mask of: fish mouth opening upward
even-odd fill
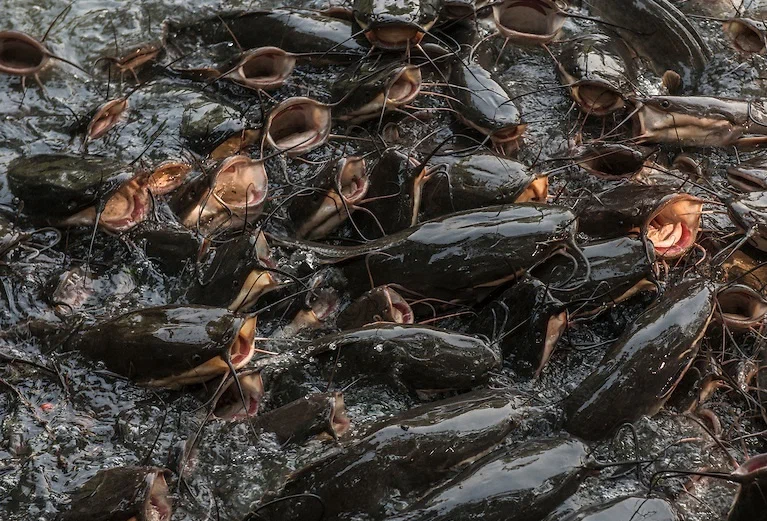
[[[364,159],[360,157],[350,157],[342,160],[336,180],[336,186],[334,190],[329,190],[324,196],[321,204],[317,211],[297,231],[299,237],[314,240],[323,238],[345,221],[354,210],[354,206],[364,198],[369,188],[370,182]]]
[[[347,414],[342,393],[335,393],[335,395],[331,398],[332,402],[329,420],[329,425],[333,433],[333,437],[337,439],[344,435],[350,429],[351,422]]]
[[[551,357],[560,338],[566,329],[568,323],[566,310],[559,313],[552,315],[547,324],[543,346],[543,351],[541,355],[540,362],[534,373],[535,378],[538,378]]]
[[[724,31],[737,51],[752,54],[764,53],[767,45],[764,34],[755,21],[747,19],[735,19],[724,23]]]
[[[607,179],[616,179],[632,177],[640,172],[644,166],[644,158],[630,149],[626,148],[614,149],[616,150],[598,148],[585,151],[578,163],[580,166],[590,173],[596,176]]]
[[[242,325],[239,330],[236,337],[230,346],[228,353],[229,360],[235,370],[242,368],[251,360],[255,352],[255,335],[256,331],[257,317],[250,317]]]
[[[264,394],[263,382],[260,373],[256,372],[247,374],[238,375],[239,387],[232,377],[227,385],[220,393],[213,408],[213,415],[217,418],[224,420],[236,420],[256,415]],[[240,387],[242,390],[242,397],[240,394]]]
[[[680,194],[673,197],[651,216],[646,227],[647,238],[652,242],[655,250],[659,257],[667,259],[672,259],[680,257],[690,250],[696,240],[700,225],[701,214],[703,201],[695,197],[685,194]]]
[[[248,54],[240,63],[234,72],[229,74],[228,77],[238,83],[249,88],[270,90],[279,88],[292,73],[296,63],[295,57],[278,47],[262,47]]]
[[[727,168],[727,179],[730,184],[743,191],[748,192],[762,191],[767,190],[767,176],[762,177],[752,174],[746,169],[741,168],[737,166],[731,166]]]
[[[265,137],[270,146],[289,155],[297,155],[305,153],[323,144],[327,141],[331,128],[331,111],[329,107],[313,99],[302,97],[297,97],[286,100],[273,109],[267,121]]]
[[[415,25],[406,23],[389,21],[383,23],[369,24],[364,23],[357,18],[357,22],[364,31],[365,36],[373,47],[384,50],[405,50],[417,46],[431,27],[433,22],[427,26],[422,28]]]
[[[490,135],[490,138],[494,145],[505,155],[510,155],[518,151],[521,145],[522,137],[527,126],[526,124],[519,124],[497,130]]]
[[[411,102],[417,97],[421,90],[422,78],[420,68],[408,65],[400,69],[389,86],[387,94],[387,106],[398,108]]]
[[[520,43],[544,44],[552,41],[560,31],[566,20],[562,13],[567,6],[565,2],[548,0],[506,0],[506,1],[493,5],[493,16],[497,28],[502,35],[511,40]]]
[[[145,182],[134,179],[127,183],[109,198],[100,216],[99,222],[105,229],[117,233],[130,229],[145,219],[151,209],[151,198]]]
[[[28,35],[17,31],[5,31],[0,33],[0,72],[13,75],[24,76],[31,76],[36,74],[48,63],[49,55],[42,44]]]
[[[97,109],[87,128],[87,139],[92,140],[97,140],[103,136],[118,124],[122,119],[123,114],[129,109],[129,103],[127,99],[123,98],[114,100],[107,102]]]
[[[215,175],[215,184],[211,192],[186,214],[182,224],[189,228],[195,228],[199,222],[201,230],[206,233],[222,228],[237,226],[243,222],[237,219],[251,221],[257,218],[266,199],[268,187],[268,180],[263,161],[255,160],[243,155],[237,155],[226,159],[219,167]]]
[[[515,203],[535,202],[540,203],[546,203],[548,198],[549,181],[547,176],[543,176],[535,179],[528,185],[519,197],[515,201]]]
[[[172,514],[172,504],[168,495],[169,489],[163,473],[159,471],[154,477],[147,499],[144,504],[143,519],[147,521],[170,521]]]
[[[585,113],[597,116],[605,116],[622,109],[626,106],[623,96],[613,87],[606,83],[595,81],[582,81],[570,88],[572,97],[578,104]]]
[[[175,161],[168,161],[159,165],[151,174],[147,182],[149,188],[153,195],[158,196],[166,195],[177,188],[182,185],[192,168],[191,164]]]
[[[414,324],[414,314],[412,309],[405,299],[397,292],[387,286],[382,289],[387,301],[387,307],[384,314],[386,319],[391,322],[401,324]]]
[[[735,285],[721,290],[717,296],[722,322],[730,328],[737,330],[744,330],[755,326],[761,323],[767,314],[767,301],[756,290],[744,285]]]

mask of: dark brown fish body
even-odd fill
[[[423,493],[441,479],[448,477],[455,466],[478,457],[504,439],[518,424],[520,415],[530,411],[519,408],[520,398],[500,392],[484,390],[470,393],[417,407],[373,425],[357,439],[351,441],[341,452],[321,460],[294,473],[278,494],[268,494],[263,501],[298,493],[312,493],[320,496],[325,504],[325,520],[352,519],[354,515],[364,514],[370,519],[383,519],[386,514],[384,505],[390,498],[414,498]],[[299,519],[308,516],[308,512],[294,512],[290,502],[283,502],[264,512],[274,519]]]
[[[695,357],[699,344],[714,313],[716,292],[713,284],[700,280],[691,280],[679,284],[666,292],[656,304],[647,310],[620,336],[609,350],[596,370],[571,392],[563,403],[568,420],[565,428],[572,434],[587,439],[602,439],[622,423],[635,421],[643,415],[652,415],[658,412]]]
[[[452,102],[457,117],[468,126],[489,137],[499,151],[505,154],[510,154],[517,150],[526,125],[522,121],[520,111],[512,100],[512,96],[500,82],[475,60],[455,60],[449,82],[456,86],[451,89],[451,95],[459,102]]]
[[[569,210],[558,206],[525,203],[461,212],[422,224],[357,247],[338,247],[298,241],[279,239],[281,243],[314,252],[321,262],[335,264],[343,271],[350,283],[349,289],[354,297],[365,291],[369,278],[368,273],[372,274],[374,284],[398,284],[420,294],[445,300],[474,300],[483,289],[493,287],[513,279],[534,265],[553,255],[562,248],[573,244],[577,220]]]
[[[135,311],[98,323],[76,334],[68,343],[69,348],[80,352],[89,358],[103,361],[108,369],[121,375],[152,386],[173,387],[208,380],[229,370],[228,361],[236,368],[244,366],[253,355],[253,341],[255,334],[255,319],[235,314],[225,309],[196,306],[164,306]]]
[[[298,237],[313,240],[322,239],[347,220],[356,209],[356,204],[367,195],[369,184],[369,174],[365,160],[360,157],[348,156],[329,162],[304,188],[300,188],[288,206],[288,212],[296,228]]]
[[[689,84],[694,73],[703,69],[710,55],[710,51],[691,22],[669,0],[628,0],[620,3],[609,0],[589,0],[589,5],[593,14],[614,25],[612,27],[621,37],[625,39],[638,54],[649,59],[656,72],[661,75],[668,70],[672,70],[687,78]]]
[[[634,75],[631,67],[633,58],[629,50],[621,39],[595,34],[575,39],[564,46],[557,59],[560,78],[563,85],[569,86],[571,96],[586,114],[604,116],[625,108],[625,97],[634,93],[633,82]]]
[[[498,449],[472,464],[457,476],[434,490],[403,513],[388,519],[392,521],[448,521],[468,519],[481,519],[485,521],[539,521],[563,501],[576,492],[580,484],[589,475],[585,465],[588,447],[581,442],[571,438],[530,439],[517,446]]]
[[[548,179],[544,177],[538,178],[525,165],[514,160],[490,154],[474,154],[457,160],[448,161],[445,165],[445,173],[433,172],[424,186],[421,197],[420,208],[424,219],[436,218],[455,212],[502,204],[532,202],[545,203],[548,195]]]
[[[274,434],[278,442],[282,445],[289,443],[301,443],[309,438],[321,435],[326,435],[336,440],[347,432],[350,424],[349,420],[346,415],[342,393],[317,393],[302,398],[261,415],[257,416],[250,421],[256,429]]]
[[[190,230],[176,223],[167,221],[147,220],[138,225],[129,232],[129,236],[133,243],[143,251],[147,258],[160,267],[167,273],[179,274],[187,267],[191,267],[194,263],[202,246],[200,238]]]
[[[689,251],[695,242],[699,230],[703,201],[693,196],[682,193],[670,186],[625,184],[589,198],[581,208],[579,215],[579,230],[595,238],[608,238],[622,236],[632,232],[644,233],[654,246],[659,258],[676,258]]]
[[[350,23],[334,18],[323,16],[317,12],[306,10],[277,9],[270,11],[238,11],[222,14],[187,25],[170,22],[166,24],[165,45],[181,55],[188,54],[196,50],[201,46],[208,46],[221,43],[232,43],[232,34],[244,49],[253,49],[261,47],[274,46],[291,53],[315,53],[357,60],[362,58],[369,50],[351,37],[354,31]]]
[[[69,510],[57,516],[55,521],[170,521],[172,510],[166,479],[171,476],[169,471],[154,467],[118,467],[100,471],[73,494]]]
[[[573,274],[573,264],[562,258],[556,258],[541,265],[531,274],[546,283],[552,296],[565,303],[572,303],[571,312],[576,311],[575,306],[582,311],[595,309],[607,305],[617,304],[644,290],[655,290],[654,278],[655,250],[639,238],[621,237],[616,239],[588,243],[582,246],[583,253],[591,269],[585,283],[581,282],[586,275],[586,266],[579,266]]]
[[[532,277],[525,275],[522,279],[507,290],[496,300],[485,307],[471,324],[470,331],[483,334],[493,338],[498,338],[504,357],[513,359],[517,370],[528,375],[539,375],[552,353],[556,344],[567,325],[567,315],[564,304],[552,296],[547,285]]]
[[[402,324],[412,324],[414,320],[414,313],[406,301],[390,286],[380,286],[367,292],[346,307],[337,317],[336,324],[342,330],[349,330],[363,327],[376,322],[386,322]]]
[[[363,376],[363,383],[384,385],[396,391],[429,393],[456,390],[468,390],[487,381],[492,371],[499,369],[502,360],[496,347],[476,337],[425,326],[376,323],[363,328],[326,336],[316,340],[264,368],[262,375],[271,407],[279,406],[299,398],[311,390],[312,381],[332,381],[340,387]]]
[[[353,15],[356,22],[363,30],[365,35],[372,46],[379,49],[388,50],[406,50],[414,47],[419,44],[425,35],[437,21],[440,13],[441,0],[353,0]]]
[[[187,297],[190,302],[211,306],[227,307],[233,310],[243,310],[253,305],[261,295],[277,287],[278,283],[277,277],[270,269],[275,267],[269,247],[263,234],[259,230],[249,233],[245,233],[208,251],[201,260],[200,277],[187,291]]]

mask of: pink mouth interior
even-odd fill
[[[690,230],[683,221],[672,225],[665,225],[668,226],[675,226],[677,230],[669,232],[660,242],[662,244],[670,240],[674,240],[673,244],[666,246],[658,246],[653,239],[653,243],[657,253],[662,256],[674,256],[685,252],[688,248],[692,246],[692,235]],[[675,238],[677,234],[680,238]]]

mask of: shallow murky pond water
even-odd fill
[[[319,440],[284,447],[271,434],[256,436],[247,424],[206,421],[208,389],[198,386],[178,391],[154,390],[136,385],[71,352],[59,350],[73,324],[150,306],[184,302],[184,287],[194,275],[191,262],[180,276],[168,276],[128,241],[88,228],[70,227],[54,245],[55,231],[39,230],[30,246],[10,252],[0,264],[0,520],[50,520],[68,504],[68,495],[101,469],[123,465],[150,464],[173,469],[174,520],[241,520],[258,504],[264,491],[279,485],[292,470],[339,448],[336,443]],[[116,92],[130,95],[130,113],[117,131],[87,146],[87,152],[145,166],[185,156],[185,146],[178,134],[188,104],[217,97],[216,86],[159,73],[138,90],[130,77],[109,81],[96,65],[97,59],[161,37],[165,19],[194,20],[222,12],[221,1],[86,0],[37,2],[0,0],[1,27],[42,37],[58,14],[69,6],[68,12],[49,32],[46,41],[52,53],[86,70],[58,61],[40,76],[43,89],[33,80],[0,75],[0,212],[28,232],[42,226],[26,217],[8,186],[7,167],[14,159],[45,153],[86,151],[80,136],[74,132],[82,117]],[[619,432],[612,440],[591,446],[599,461],[648,460],[637,467],[619,467],[588,479],[576,495],[558,508],[562,512],[627,494],[645,493],[655,470],[729,468],[730,462],[764,451],[763,426],[743,391],[718,389],[707,405],[721,421],[722,434],[715,440],[706,424],[697,418],[666,411]],[[550,199],[573,207],[585,194],[606,189],[612,183],[590,179],[560,159],[582,132],[595,137],[619,124],[624,115],[585,122],[560,85],[550,54],[542,48],[519,47],[492,37],[481,46],[482,57],[514,96],[528,127],[520,160],[542,173],[552,169]],[[540,379],[526,380],[508,367],[491,378],[491,386],[516,388],[547,408],[549,415],[533,419],[508,440],[510,444],[528,435],[552,435],[561,429],[559,401],[595,368],[608,346],[653,300],[652,295],[644,295],[572,325]],[[684,93],[730,97],[764,97],[767,65],[762,55],[747,58],[732,51],[715,20],[694,21],[714,55],[699,82]],[[408,110],[412,116],[386,116],[398,126],[396,145],[406,149],[418,143],[416,155],[424,156],[452,133],[466,133],[449,111],[442,77],[427,70],[425,92]],[[375,122],[360,130],[341,126],[333,131],[346,134],[299,160],[273,157],[269,159],[270,196],[274,205],[316,172],[317,164],[343,152],[370,152]],[[224,93],[227,99],[236,99],[237,117],[260,122],[264,107],[299,94],[329,102],[339,66],[302,65],[270,101],[242,89]],[[687,521],[723,519],[736,489],[730,485],[703,479],[692,486],[682,478],[662,481],[659,491],[673,497]],[[343,392],[354,432],[372,421],[408,409],[421,399],[380,386],[354,384]],[[86,265],[88,292],[74,314],[57,312],[49,297],[62,272]],[[706,184],[723,192],[725,167],[749,156],[729,150],[695,150],[693,156],[706,162]],[[237,1],[225,2],[227,9],[326,8],[326,1]],[[287,321],[288,308],[276,306],[260,315],[258,335],[268,337]],[[735,230],[720,211],[704,215],[704,232],[723,237]],[[637,87],[645,96],[661,93],[660,79],[645,70],[637,77]],[[570,18],[564,26],[562,40],[597,29],[593,22]],[[300,262],[285,249],[275,253],[281,268]],[[755,332],[740,339],[745,358],[754,353]],[[280,352],[284,339],[259,340],[259,348]],[[467,324],[458,316],[436,324],[461,331]],[[277,235],[290,229],[279,214],[270,224]],[[355,236],[348,223],[336,236],[342,240]],[[271,303],[291,295],[293,286],[266,300]],[[456,141],[455,149],[477,142],[471,132],[464,142]],[[323,392],[329,383],[318,379],[309,385]],[[481,35],[491,32],[490,20],[482,20]],[[672,269],[691,270],[694,259]],[[708,191],[690,190],[710,199]]]

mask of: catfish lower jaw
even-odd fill
[[[149,188],[153,195],[158,196],[164,195],[174,190],[183,184],[187,176],[192,169],[192,165],[182,162],[171,161],[160,164],[149,177],[147,183]]]
[[[279,284],[279,282],[270,271],[258,269],[250,271],[238,294],[227,308],[232,311],[237,311],[249,308],[256,303],[260,296],[276,288]]]
[[[33,76],[41,71],[48,62],[49,56],[44,46],[39,42],[27,34],[16,31],[2,31],[0,35],[0,72],[12,75],[23,76]]]
[[[125,98],[121,98],[106,102],[97,109],[87,128],[86,135],[86,140],[95,140],[99,139],[121,122],[122,116],[129,108],[129,101]]]
[[[329,421],[329,425],[335,439],[339,438],[348,432],[351,422],[347,414],[342,393],[336,393],[332,400],[333,402],[331,409]]]
[[[144,183],[134,179],[122,187],[109,199],[99,215],[95,207],[89,207],[63,220],[61,225],[93,225],[98,217],[98,225],[111,232],[118,233],[129,230],[145,219],[151,208],[151,199]]]
[[[566,19],[561,13],[560,3],[552,0],[508,0],[503,2],[493,5],[493,17],[496,25],[501,35],[515,42],[535,44],[543,44],[548,43],[554,39],[562,28]]]

